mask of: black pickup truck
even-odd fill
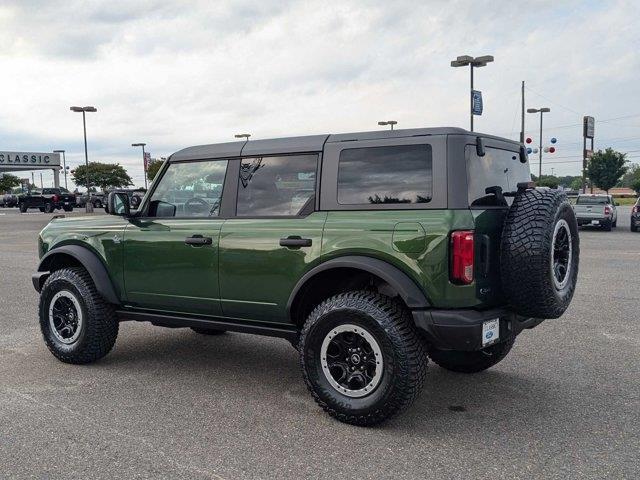
[[[50,213],[57,209],[62,209],[67,212],[72,211],[75,204],[75,195],[63,189],[57,188],[46,188],[39,190],[33,190],[26,194],[20,195],[18,199],[18,205],[20,212],[24,213],[30,208],[36,208],[45,213]]]

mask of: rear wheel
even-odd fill
[[[425,379],[427,360],[426,350],[406,309],[397,301],[375,292],[355,291],[337,295],[326,300],[313,310],[303,327],[298,348],[305,381],[315,400],[326,412],[340,421],[351,424],[365,426],[377,424],[407,408],[419,394]]]
[[[46,344],[52,354],[65,363],[82,364],[93,362],[103,357],[112,349],[118,334],[118,323],[114,306],[106,302],[98,292],[88,272],[82,268],[65,268],[53,272],[46,281],[42,288],[39,307],[40,327]]]
[[[55,208],[53,204],[51,203],[46,203],[44,207],[44,212],[47,213],[51,213],[53,212]]]
[[[65,212],[72,212],[73,210],[73,206],[64,206],[63,208]]]
[[[605,221],[603,224],[602,229],[605,231],[611,231],[612,229],[612,222],[610,221]]]
[[[513,338],[504,342],[493,345],[479,351],[464,351],[442,350],[431,348],[429,350],[429,356],[433,361],[441,367],[451,371],[462,373],[475,373],[483,371],[495,365],[505,358],[513,346],[515,338]]]
[[[630,228],[632,232],[636,232],[638,231],[638,227],[637,226],[633,221]]]

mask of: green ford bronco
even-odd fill
[[[106,216],[53,219],[39,236],[40,264],[32,282],[40,294],[39,317],[44,340],[53,354],[63,362],[82,364],[100,359],[114,347],[120,321],[143,321],[165,327],[187,327],[202,335],[217,335],[229,330],[288,339],[298,351],[303,378],[317,403],[337,420],[358,425],[373,425],[410,406],[424,383],[428,357],[444,369],[468,373],[480,372],[498,363],[509,353],[519,332],[562,315],[573,297],[578,272],[579,242],[576,218],[564,193],[533,187],[525,147],[513,141],[456,128],[432,128],[299,137],[197,146],[174,153],[164,164],[138,209],[133,210],[125,193],[110,193]]]

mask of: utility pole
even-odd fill
[[[74,112],[82,112],[83,121],[84,143],[86,172],[87,192],[87,202],[84,210],[88,213],[93,213],[93,205],[91,199],[90,181],[88,161],[88,153],[87,142],[86,127],[85,112],[96,112],[97,110],[94,106],[89,106],[81,107],[73,106],[69,109]]]
[[[521,92],[521,126],[520,139],[520,143],[524,143],[525,139],[525,85],[525,81],[522,81]]]

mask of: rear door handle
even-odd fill
[[[279,244],[281,246],[290,248],[309,247],[312,245],[312,239],[304,238],[299,237],[301,236],[288,236],[290,237],[280,239]]]
[[[201,235],[193,235],[193,236],[185,238],[185,244],[190,245],[197,246],[212,245],[212,238],[210,237],[204,237]]]

